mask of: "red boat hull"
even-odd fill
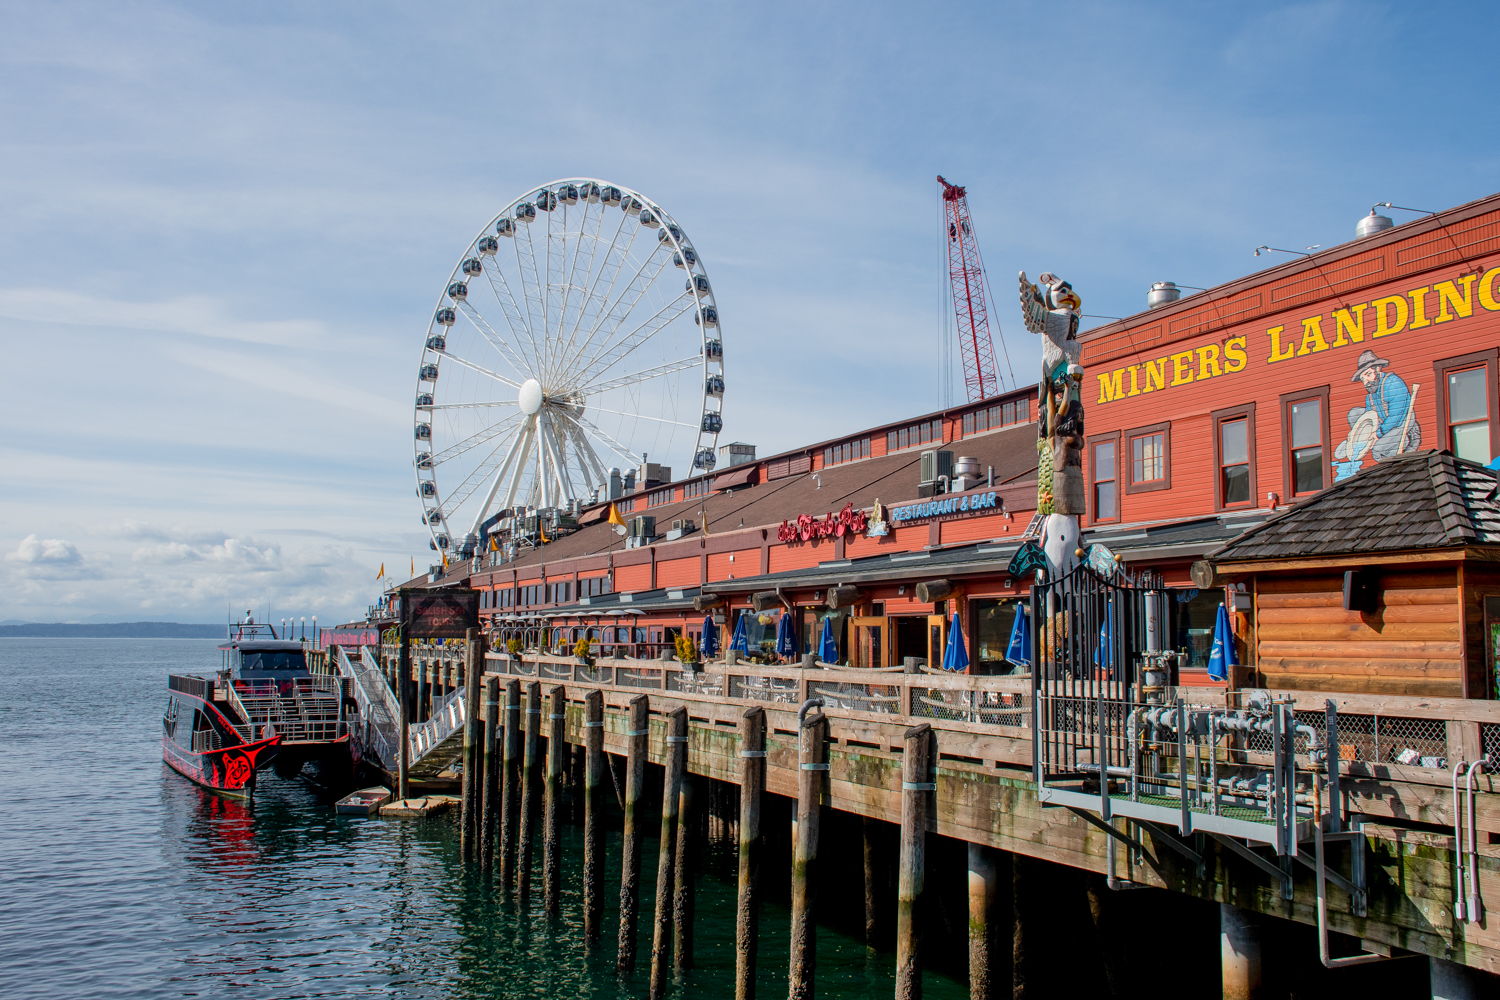
[[[174,770],[198,784],[227,795],[245,796],[253,785],[252,777],[256,771],[271,762],[281,741],[279,734],[261,740],[201,753],[186,750],[169,737],[163,735],[163,759]]]

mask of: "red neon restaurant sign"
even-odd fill
[[[829,512],[824,519],[817,519],[807,514],[799,515],[795,521],[785,520],[777,530],[778,542],[806,541],[829,536],[842,537],[850,533],[864,532],[867,527],[867,515],[861,510],[853,510],[852,502],[836,514]]]

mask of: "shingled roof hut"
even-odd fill
[[[1246,641],[1259,684],[1267,688],[1433,697],[1496,698],[1495,647],[1500,641],[1500,473],[1443,451],[1418,451],[1386,459],[1235,538],[1207,556],[1219,576],[1244,584],[1253,595],[1254,614]]]

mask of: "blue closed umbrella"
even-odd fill
[[[1213,641],[1208,661],[1208,673],[1213,679],[1223,682],[1228,680],[1229,667],[1238,666],[1237,651],[1228,613],[1222,602],[1218,609]]]
[[[795,629],[790,612],[783,612],[778,621],[776,651],[779,656],[786,657],[794,657],[801,655]]]
[[[746,632],[745,615],[742,613],[738,618],[733,636],[728,648],[742,653],[747,653],[747,641]]]
[[[700,647],[702,654],[705,659],[715,656],[718,652],[717,631],[711,615],[706,617],[703,626],[702,641]]]
[[[957,612],[954,612],[942,665],[944,670],[959,672],[966,671],[969,663]]]
[[[838,650],[833,631],[830,617],[824,617],[821,635],[819,659],[826,663],[838,663]]]
[[[1032,641],[1030,617],[1025,608],[1017,605],[1012,631],[1005,656],[1006,660],[1018,667],[1027,669],[1031,668]]]
[[[1106,602],[1104,620],[1100,628],[1099,647],[1095,652],[1094,659],[1095,664],[1104,668],[1112,676],[1115,660],[1113,618],[1113,601]]]

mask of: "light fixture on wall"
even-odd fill
[[[899,585],[898,588],[898,595],[904,595],[906,589],[905,585]]]
[[[1296,251],[1270,247],[1266,245],[1258,246],[1254,251],[1254,256],[1258,257],[1262,255],[1262,251],[1287,253],[1288,254],[1307,256],[1312,256],[1310,252],[1319,249],[1321,245],[1314,245],[1306,247],[1304,251]]]

